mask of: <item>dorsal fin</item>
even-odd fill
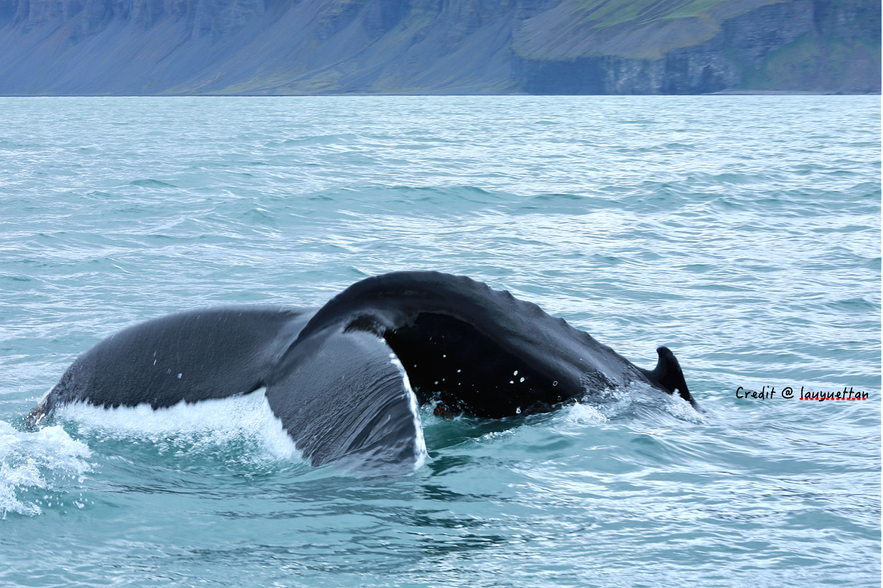
[[[661,346],[657,348],[658,360],[656,367],[651,371],[641,369],[642,372],[654,383],[662,387],[671,394],[676,390],[679,392],[681,397],[690,402],[692,406],[697,407],[696,403],[689,391],[681,368],[677,359],[668,347]]]

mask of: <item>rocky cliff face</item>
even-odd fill
[[[166,94],[459,93],[696,93],[738,89],[880,92],[880,4],[878,0],[707,0],[702,3],[665,0],[377,0],[0,0],[0,94]]]
[[[869,92],[880,91],[879,57],[880,5],[861,0],[797,0],[720,3],[701,15],[678,18],[661,18],[630,26],[622,24],[599,26],[591,20],[570,19],[580,23],[581,31],[568,30],[570,37],[584,39],[579,46],[569,45],[569,51],[548,44],[538,46],[542,25],[526,21],[519,32],[530,35],[526,40],[515,39],[517,76],[524,80],[526,91],[534,93],[618,94],[705,93],[737,89]],[[839,49],[841,56],[833,60],[831,53]]]

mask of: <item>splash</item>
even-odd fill
[[[8,423],[0,420],[0,519],[5,519],[9,512],[32,516],[42,514],[42,505],[50,507],[61,502],[64,498],[52,498],[53,493],[72,479],[81,483],[86,473],[92,470],[88,460],[92,453],[85,444],[72,438],[59,426],[51,426],[35,432],[24,432],[16,430]],[[83,505],[75,500],[71,503],[79,508]]]
[[[243,442],[257,446],[258,461],[300,459],[301,455],[294,443],[270,408],[262,389],[251,394],[206,400],[195,403],[182,402],[167,408],[153,409],[147,404],[130,407],[104,408],[81,402],[64,405],[57,410],[56,418],[77,423],[80,434],[116,439],[136,439],[154,443],[162,450],[186,447],[188,452],[211,453],[222,447]]]
[[[681,421],[699,424],[707,422],[705,409],[698,411],[680,397],[663,393],[648,385],[641,383],[633,383],[625,387],[608,389],[589,393],[578,402],[564,408],[557,420],[567,428],[589,426],[619,421],[636,421],[644,423],[672,424]]]

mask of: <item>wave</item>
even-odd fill
[[[77,498],[70,498],[63,490],[72,480],[79,484],[92,468],[88,460],[93,455],[86,444],[73,438],[59,426],[50,426],[35,432],[21,432],[6,422],[0,420],[0,519],[5,519],[9,513],[33,516],[41,514],[44,508],[51,508],[55,506],[72,506],[83,509],[84,503]]]

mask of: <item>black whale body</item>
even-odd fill
[[[665,347],[658,348],[659,362],[653,371],[638,368],[610,348],[532,304],[467,278],[432,272],[400,272],[373,277],[352,285],[320,308],[225,307],[172,314],[130,327],[96,344],[77,359],[27,419],[33,427],[60,404],[81,401],[104,407],[151,405],[154,409],[265,389],[270,406],[298,447],[313,465],[349,461],[354,464],[396,464],[412,467],[425,453],[417,404],[436,398],[445,406],[476,416],[494,418],[545,411],[590,392],[641,382],[669,393],[675,392],[695,406],[675,356]]]

